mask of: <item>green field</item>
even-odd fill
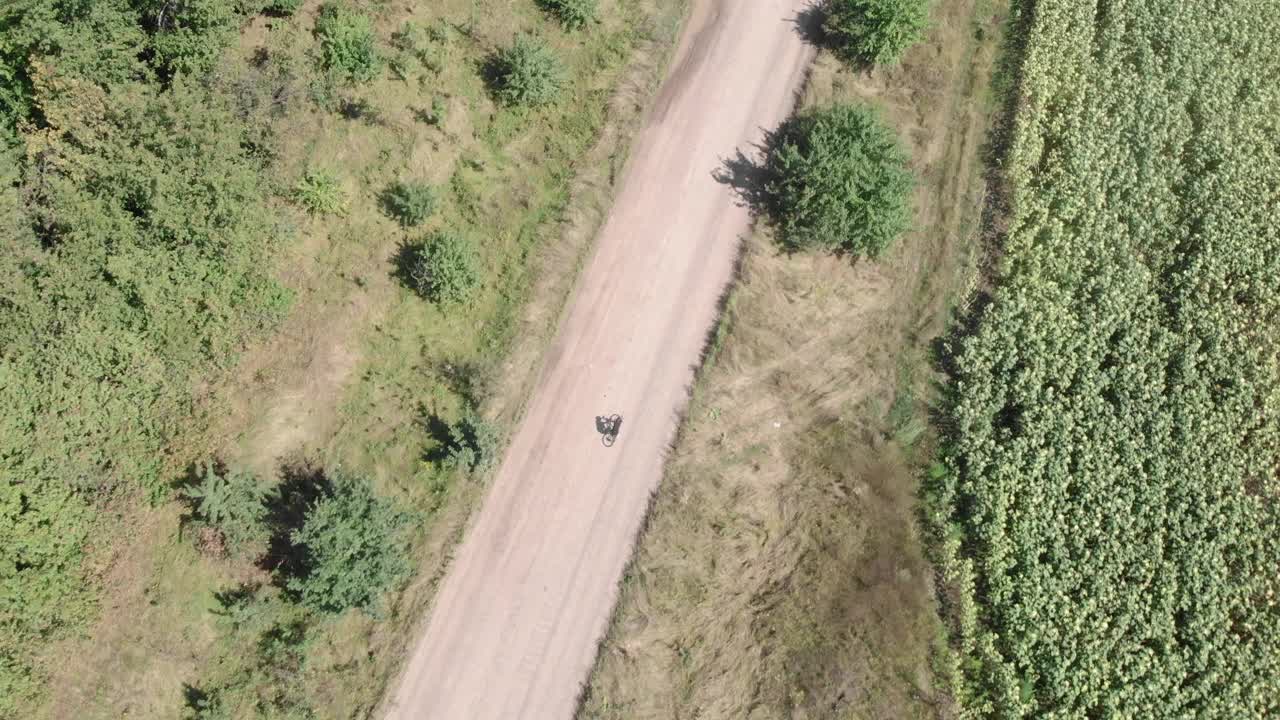
[[[993,286],[943,352],[950,385],[940,414],[946,446],[929,485],[929,503],[964,682],[963,705],[983,717],[1134,717],[1263,718],[1280,713],[1280,362],[1280,56],[1274,50],[1280,19],[1275,2],[1042,1],[1021,3],[1016,32],[1025,52],[1013,90],[1014,124],[1002,170],[1008,211],[999,248],[993,249]]]

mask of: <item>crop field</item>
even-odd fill
[[[1280,16],[1272,2],[1225,2],[1043,0],[1020,4],[1019,39],[1024,46],[1012,138],[1003,168],[1009,212],[991,289],[943,352],[950,387],[940,412],[945,447],[927,486],[954,645],[960,652],[964,707],[980,717],[1130,717],[1265,718],[1280,714],[1280,220],[1280,55],[1275,52]]]

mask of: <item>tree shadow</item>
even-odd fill
[[[319,499],[332,494],[333,490],[332,484],[324,471],[305,462],[294,462],[281,467],[281,482],[276,492],[269,500],[266,520],[270,533],[267,552],[259,562],[259,568],[272,573],[282,584],[289,579],[305,575],[310,563],[305,548],[294,544],[292,534],[303,526],[308,509]]]
[[[232,617],[239,608],[247,605],[256,598],[260,586],[252,583],[238,585],[226,590],[214,591],[213,595],[218,608],[210,611],[213,615],[221,617]]]
[[[461,446],[454,434],[452,426],[438,415],[434,414],[424,413],[420,421],[428,436],[433,442],[423,454],[423,459],[434,464],[440,464],[444,462],[460,450]]]
[[[711,174],[717,182],[730,186],[737,197],[739,206],[747,207],[755,215],[764,214],[767,209],[768,189],[770,174],[764,161],[759,161],[738,149],[733,156],[722,160],[721,166]],[[762,158],[768,156],[769,148],[768,142],[773,134],[767,134],[767,143],[753,146]]]
[[[182,691],[184,707],[193,713],[197,713],[196,718],[205,711],[209,710],[214,706],[215,700],[209,692],[189,683],[182,682]]]
[[[789,20],[792,24],[797,35],[806,43],[815,47],[823,49],[828,48],[829,39],[824,26],[828,15],[825,2],[816,0],[798,12],[795,17]]]
[[[505,108],[504,104],[499,97],[509,68],[501,53],[496,49],[490,49],[484,56],[475,62],[475,69],[487,92],[497,105]]]
[[[395,253],[391,259],[392,270],[390,275],[404,287],[424,297],[421,284],[415,274],[422,254],[423,243],[419,240],[405,239],[398,243]]]
[[[456,360],[436,363],[433,369],[444,381],[450,390],[462,398],[469,407],[480,408],[492,395],[495,382],[495,368],[489,363],[471,360]]]
[[[361,121],[370,126],[385,127],[386,123],[379,110],[372,105],[367,99],[345,97],[339,100],[338,113],[344,118],[351,121]]]

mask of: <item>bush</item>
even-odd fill
[[[904,51],[922,38],[928,21],[929,0],[831,0],[826,8],[826,17],[823,28],[829,42],[836,54],[846,61],[857,64],[889,65],[898,63]]]
[[[449,304],[464,302],[469,299],[480,281],[479,258],[471,241],[458,233],[450,231],[438,231],[430,235],[418,244],[405,249],[404,272],[407,281],[418,293],[431,302]]]
[[[265,12],[278,15],[293,15],[302,4],[302,0],[268,0],[264,8]]]
[[[563,89],[567,74],[562,62],[546,44],[537,39],[523,35],[516,38],[512,46],[499,53],[492,63],[492,82],[497,99],[504,104],[511,106],[538,106],[547,104],[555,100]]]
[[[434,213],[437,203],[436,193],[427,183],[411,182],[397,182],[390,186],[383,194],[382,200],[384,208],[388,215],[397,220],[404,228],[420,225]]]
[[[345,196],[336,178],[330,174],[322,171],[310,171],[295,185],[292,198],[313,214],[335,214],[340,215],[345,213]]]
[[[342,78],[352,82],[362,83],[372,80],[380,71],[382,61],[374,46],[375,38],[369,17],[354,11],[342,4],[330,3],[322,7],[316,22],[315,32],[320,41],[324,66]]]
[[[192,508],[197,525],[215,531],[223,547],[233,555],[246,555],[265,549],[268,533],[265,521],[267,510],[265,503],[271,494],[253,474],[242,470],[227,470],[207,463],[202,468],[198,482],[184,489],[182,495]]]
[[[784,244],[795,249],[819,248],[844,251],[854,255],[876,257],[910,225],[909,199],[914,182],[906,158],[892,130],[885,125],[869,107],[837,104],[829,108],[807,112],[788,121],[774,135],[765,170],[767,180],[764,193],[766,208],[778,227]]]
[[[445,459],[445,466],[473,473],[483,473],[492,468],[498,460],[501,447],[501,434],[499,428],[473,411],[468,411],[461,419],[449,426],[450,441]]]
[[[579,29],[596,20],[598,7],[598,0],[540,0],[540,4],[555,16],[567,29]]]
[[[317,611],[337,613],[351,608],[372,609],[382,593],[405,578],[410,570],[402,536],[411,518],[391,502],[376,497],[366,481],[339,475],[334,481],[331,490],[312,503],[306,512],[302,527],[292,533],[291,539],[296,549],[302,551],[303,559],[298,574],[288,580],[287,587],[306,606]]]

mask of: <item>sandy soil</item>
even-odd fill
[[[633,147],[632,160],[539,383],[484,505],[459,552],[390,705],[390,719],[570,718],[616,598],[617,584],[661,472],[718,299],[730,278],[739,240],[750,220],[729,189],[712,178],[724,159],[756,142],[788,113],[811,55],[794,22],[808,0],[697,0],[665,85]],[[602,446],[593,418],[614,412],[624,416],[621,436],[612,448]]]

